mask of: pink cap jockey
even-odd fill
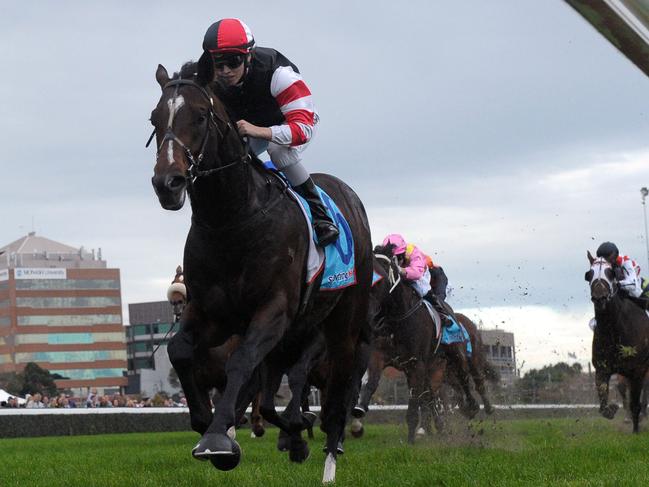
[[[403,269],[403,274],[406,279],[414,281],[420,279],[424,274],[427,268],[427,263],[425,254],[412,244],[406,244],[405,240],[400,234],[390,234],[383,240],[383,246],[390,244],[395,246],[393,253],[395,255],[399,255],[404,254],[406,265]]]

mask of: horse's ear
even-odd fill
[[[594,271],[591,269],[585,273],[585,279],[588,283],[589,282],[591,281],[594,274]]]
[[[590,263],[592,265],[595,260],[595,259],[592,255],[588,249],[587,254],[587,256]]]
[[[212,57],[210,53],[205,50],[199,59],[197,66],[197,83],[202,86],[206,86],[211,83],[214,79],[214,66]]]
[[[159,64],[157,69],[156,72],[156,79],[163,90],[164,86],[168,83],[170,79],[167,71],[165,67],[160,64]]]

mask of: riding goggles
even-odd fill
[[[227,67],[230,69],[235,69],[239,67],[244,61],[244,55],[232,55],[234,56],[222,57],[214,58],[214,66],[216,70],[221,70]]]

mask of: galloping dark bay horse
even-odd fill
[[[168,350],[188,400],[193,428],[204,434],[192,452],[196,458],[208,458],[219,469],[232,469],[240,462],[240,446],[225,433],[235,422],[235,406],[249,400],[254,387],[248,386],[254,371],[278,345],[285,346],[289,384],[292,391],[303,391],[306,378],[302,369],[294,371],[295,364],[303,365],[303,351],[308,352],[315,337],[323,333],[328,361],[327,393],[321,416],[322,428],[327,435],[324,482],[335,481],[336,446],[344,431],[345,418],[354,388],[354,371],[364,368],[358,346],[361,327],[367,324],[368,301],[372,275],[371,237],[364,207],[354,192],[340,180],[325,174],[314,175],[314,181],[332,197],[347,220],[354,243],[356,284],[340,290],[314,293],[306,309],[300,306],[306,291],[306,266],[309,232],[302,211],[287,193],[285,185],[248,154],[221,103],[210,88],[214,73],[211,57],[203,54],[197,64],[184,67],[179,78],[170,79],[164,66],[157,67],[156,78],[162,89],[162,95],[151,115],[158,147],[152,182],[162,208],[180,210],[188,193],[192,208],[192,222],[185,246],[184,269],[189,301],[182,315],[181,328],[170,343]],[[206,391],[196,385],[192,371],[195,363],[205,363],[210,348],[221,344],[236,334],[242,340],[226,362],[227,384],[211,415]],[[293,431],[304,427],[299,409],[288,420]]]
[[[610,376],[614,373],[622,374],[628,381],[630,389],[629,405],[630,405],[634,433],[639,432],[639,417],[641,409],[640,399],[645,377],[649,368],[649,318],[644,310],[630,298],[621,296],[619,284],[612,266],[603,258],[594,258],[588,251],[587,255],[591,266],[585,277],[590,286],[591,299],[594,304],[596,324],[594,332],[592,348],[592,362],[596,370],[596,385],[600,403],[600,412],[606,419],[612,419],[617,411],[618,405],[608,403]]]
[[[375,247],[375,270],[385,278],[371,290],[370,320],[374,322],[373,350],[368,369],[368,382],[363,385],[358,403],[353,412],[356,417],[362,416],[368,407],[370,398],[376,389],[383,369],[390,365],[405,373],[410,393],[406,418],[408,426],[408,442],[414,442],[420,411],[423,417],[430,417],[433,413],[434,404],[447,367],[451,367],[459,377],[467,399],[463,412],[472,418],[480,409],[471,393],[469,383],[469,367],[463,344],[444,345],[438,346],[436,324],[414,289],[398,278],[398,271],[393,260],[392,245]],[[382,325],[377,325],[376,321],[382,321]]]

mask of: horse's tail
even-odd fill
[[[500,380],[500,374],[496,367],[493,364],[486,360],[484,360],[483,366],[484,374],[486,379],[493,384],[497,384]]]

